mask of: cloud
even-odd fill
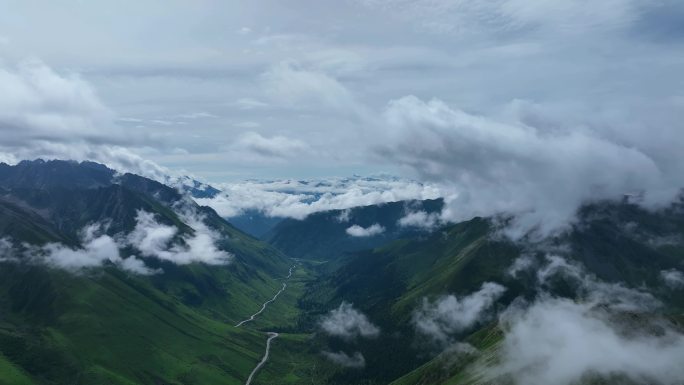
[[[681,359],[684,355],[684,336],[666,327],[662,332],[654,334],[647,327],[625,324],[599,307],[566,299],[546,297],[539,300],[524,310],[513,308],[501,317],[505,337],[501,347],[500,363],[485,375],[512,379],[517,384],[543,385],[548,384],[570,385],[594,378],[609,378],[633,381],[637,383],[679,384],[684,377],[684,368],[681,364]]]
[[[129,233],[110,236],[103,232],[103,226],[99,224],[91,224],[80,231],[80,247],[72,247],[59,243],[50,243],[40,246],[23,244],[21,248],[15,247],[9,238],[0,238],[0,261],[20,262],[26,258],[29,262],[42,263],[54,267],[76,272],[80,270],[99,267],[111,264],[127,271],[142,275],[160,274],[162,269],[153,269],[148,267],[143,260],[132,254],[125,258],[121,256],[121,250],[131,247],[140,252],[143,257],[155,258],[181,265],[192,263],[203,263],[211,265],[222,265],[231,262],[233,255],[218,248],[216,244],[221,236],[206,225],[202,216],[187,208],[179,208],[179,218],[192,229],[194,233],[181,236],[177,227],[160,223],[155,218],[154,214],[141,210],[137,211],[135,228]]]
[[[257,128],[261,126],[261,124],[257,122],[251,121],[241,121],[243,122],[238,122],[234,124],[235,127],[242,128]]]
[[[240,98],[231,104],[239,109],[246,110],[250,110],[255,109],[264,108],[269,106],[269,104],[259,100],[250,98]]]
[[[331,311],[321,319],[320,325],[323,331],[329,335],[342,338],[348,340],[352,340],[358,337],[369,338],[377,337],[380,333],[380,329],[369,321],[365,315],[353,308],[354,305],[344,302],[338,308]]]
[[[42,246],[36,246],[25,244],[22,254],[31,261],[35,262],[44,263],[50,266],[74,272],[84,269],[100,267],[110,263],[119,267],[124,270],[142,275],[154,274],[160,271],[147,268],[142,261],[133,256],[122,258],[119,250],[121,246],[114,238],[102,233],[102,226],[98,224],[92,224],[81,230],[80,239],[81,247],[70,247],[60,243],[48,243]],[[5,241],[4,246],[12,245]],[[22,261],[18,257],[13,261]],[[9,254],[16,254],[15,251]]]
[[[428,213],[424,211],[414,211],[408,213],[398,221],[398,224],[403,227],[414,227],[428,229],[432,229],[440,225],[441,222],[439,213]]]
[[[486,34],[509,33],[509,34],[540,30],[547,33],[566,34],[585,34],[589,31],[618,29],[627,25],[637,18],[640,3],[634,0],[611,0],[600,4],[583,1],[563,0],[538,2],[526,0],[507,0],[488,2],[467,2],[443,0],[421,0],[415,1],[393,0],[356,0],[369,8],[379,9],[400,20],[418,25],[421,29],[434,33],[470,37]]]
[[[0,87],[5,91],[0,97],[0,131],[4,139],[0,145],[0,159],[13,163],[23,159],[66,159],[99,161],[121,171],[130,171],[159,180],[168,170],[135,154],[131,147],[145,143],[150,138],[139,130],[129,131],[113,124],[115,115],[102,101],[90,83],[76,73],[59,73],[39,60],[25,60],[12,65],[0,59]],[[134,118],[123,118],[119,121],[133,122]]]
[[[483,320],[486,313],[503,294],[506,288],[498,284],[490,282],[485,282],[478,291],[461,298],[451,295],[443,297],[432,303],[424,299],[421,308],[414,313],[413,322],[418,332],[429,337],[434,341],[443,345],[450,344],[454,335],[467,330]]]
[[[519,278],[519,273],[530,270],[535,264],[535,261],[533,257],[527,254],[524,254],[517,258],[514,262],[508,269],[506,273],[511,276],[515,278]]]
[[[224,217],[238,216],[247,210],[258,210],[271,217],[286,217],[301,219],[312,213],[330,210],[342,210],[354,207],[409,200],[437,199],[443,194],[436,186],[397,178],[386,177],[354,178],[336,178],[303,180],[248,181],[215,185],[223,192],[212,198],[195,199],[199,204],[211,207]]]
[[[219,265],[229,263],[233,257],[230,253],[219,249],[216,244],[220,236],[205,224],[202,217],[194,213],[189,212],[181,213],[181,219],[193,229],[194,233],[190,235],[179,236],[179,231],[177,227],[160,223],[155,218],[154,214],[139,209],[136,216],[136,225],[132,232],[127,235],[125,240],[127,244],[136,248],[146,257],[152,257],[182,265],[197,262],[205,263],[211,265]]]
[[[364,356],[360,352],[356,352],[351,356],[342,351],[336,352],[323,351],[322,353],[327,359],[336,364],[340,366],[351,368],[361,368],[365,367],[366,362]]]
[[[342,223],[346,223],[350,221],[351,211],[350,209],[345,209],[340,212],[340,214],[335,218],[338,222]]]
[[[265,137],[258,133],[254,132],[247,132],[239,137],[234,147],[241,150],[253,153],[266,158],[290,158],[300,156],[310,150],[309,146],[305,142],[281,136]]]
[[[273,66],[260,77],[267,93],[274,102],[292,108],[316,111],[318,114],[326,110],[352,116],[358,116],[365,113],[365,108],[357,102],[352,93],[341,83],[336,79],[319,69],[307,68],[298,63],[291,61],[285,61]]]
[[[388,137],[385,144],[377,146],[376,153],[387,161],[405,165],[418,175],[420,179],[440,184],[451,193],[444,214],[445,219],[456,221],[466,220],[476,216],[490,217],[500,214],[512,214],[515,218],[505,232],[515,240],[533,231],[542,237],[568,228],[579,206],[590,201],[620,198],[628,192],[644,192],[643,204],[649,207],[659,207],[672,201],[679,191],[679,184],[663,173],[661,166],[650,153],[635,145],[627,145],[618,140],[612,140],[601,133],[588,128],[574,127],[570,130],[556,129],[548,125],[543,128],[519,121],[501,121],[468,113],[451,107],[439,100],[424,101],[412,96],[390,101],[385,113]]]
[[[16,261],[16,253],[13,245],[10,239],[6,237],[2,237],[0,240],[0,262]]]
[[[684,288],[684,273],[678,270],[672,269],[670,270],[665,270],[661,271],[661,278],[669,288],[675,290]]]
[[[353,225],[347,228],[346,231],[347,234],[354,237],[368,237],[378,235],[385,231],[384,227],[376,223],[366,228],[362,227],[358,225]]]
[[[200,111],[198,112],[193,112],[182,114],[176,115],[175,118],[184,119],[203,119],[214,118],[218,118],[218,116],[204,111]]]
[[[5,65],[0,60],[0,87],[4,90],[0,99],[0,132],[4,132],[3,146],[22,144],[32,140],[68,141],[72,136],[90,139],[107,138],[112,140],[121,139],[108,130],[101,130],[101,125],[111,119],[112,113],[105,107],[89,84],[74,74],[64,76],[59,74],[39,60],[22,61],[13,67]]]
[[[545,256],[545,264],[537,270],[537,280],[541,293],[553,292],[556,283],[561,280],[574,286],[577,298],[591,306],[602,306],[613,311],[629,312],[644,311],[655,311],[663,304],[650,293],[643,290],[630,288],[621,283],[610,283],[604,282],[587,272],[579,263],[568,260],[560,256],[550,254]]]

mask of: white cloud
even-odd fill
[[[684,379],[684,368],[681,364],[681,359],[684,355],[684,336],[667,328],[662,333],[654,334],[643,327],[630,327],[622,324],[599,307],[566,299],[552,298],[542,298],[524,310],[513,308],[501,318],[505,336],[501,349],[500,364],[488,369],[485,376],[498,376],[512,380],[517,384],[544,385],[549,384],[570,385],[595,377],[626,379],[639,383],[678,384]]]
[[[204,111],[199,111],[197,112],[192,112],[176,115],[175,118],[182,119],[201,119],[218,118],[218,116]]]
[[[251,28],[247,27],[242,27],[236,32],[241,35],[246,35],[251,33],[252,32]]]
[[[257,122],[251,121],[242,121],[234,124],[233,125],[234,127],[243,128],[257,128],[261,126],[261,124]]]
[[[546,264],[537,269],[537,281],[543,291],[552,291],[556,279],[563,279],[571,283],[577,288],[577,298],[591,306],[601,306],[614,311],[654,311],[661,307],[662,303],[647,291],[627,287],[621,283],[610,283],[604,282],[587,272],[579,263],[568,260],[560,256],[550,254],[545,256]]]
[[[371,338],[377,337],[380,333],[380,329],[376,326],[372,324],[364,314],[354,309],[352,304],[344,302],[338,308],[331,311],[321,319],[320,325],[324,332],[332,336],[339,337],[349,340],[352,340],[358,337]]]
[[[347,228],[346,231],[347,234],[354,237],[368,237],[378,235],[385,231],[384,227],[376,223],[366,228],[362,227],[358,225],[353,225]]]
[[[4,133],[3,146],[23,144],[32,140],[47,140],[64,142],[73,137],[116,140],[117,136],[112,130],[102,130],[102,126],[110,121],[112,114],[102,103],[90,85],[75,74],[63,76],[41,62],[33,60],[24,61],[13,67],[0,62],[0,86],[3,90],[0,100],[0,132]]]
[[[454,335],[462,332],[482,321],[486,313],[503,294],[506,288],[498,284],[490,282],[485,282],[478,291],[461,298],[451,295],[445,296],[432,303],[424,299],[421,308],[414,313],[413,320],[418,332],[429,337],[438,343],[445,345],[451,343]]]
[[[239,215],[246,210],[258,210],[271,217],[287,217],[302,219],[312,213],[330,210],[342,210],[354,207],[407,200],[422,200],[439,198],[443,193],[434,185],[393,178],[380,177],[366,178],[356,177],[354,178],[336,178],[307,180],[246,181],[242,182],[219,184],[215,186],[221,189],[222,193],[213,198],[195,199],[199,204],[213,207],[221,216],[230,217]]]
[[[507,274],[517,279],[519,275],[522,272],[530,270],[535,264],[535,261],[533,257],[527,254],[524,254],[517,258],[511,266],[507,269]]]
[[[345,209],[340,212],[340,214],[335,218],[338,222],[342,223],[346,223],[350,221],[351,211],[350,209]]]
[[[259,100],[250,98],[241,98],[232,103],[232,105],[240,109],[245,110],[250,110],[255,109],[264,108],[269,106],[269,104]]]
[[[215,245],[220,236],[205,224],[201,216],[189,212],[181,213],[181,219],[194,230],[194,234],[178,237],[179,231],[177,227],[160,223],[155,219],[154,214],[140,210],[136,214],[136,225],[133,231],[126,236],[126,243],[138,249],[144,256],[153,257],[182,265],[197,262],[213,265],[219,265],[229,263],[232,258],[231,254],[220,249]]]
[[[256,155],[268,158],[290,158],[299,156],[310,151],[309,145],[302,141],[281,136],[265,137],[258,133],[254,132],[248,132],[241,135],[233,147],[240,150],[256,154]]]
[[[159,223],[153,214],[142,210],[137,211],[135,228],[129,234],[120,234],[113,237],[103,233],[101,224],[91,224],[80,231],[80,246],[72,247],[59,243],[50,243],[40,246],[23,244],[21,249],[14,246],[9,238],[0,238],[0,261],[9,261],[20,262],[24,256],[30,262],[44,263],[54,267],[76,272],[80,270],[99,267],[110,263],[124,270],[143,275],[162,273],[162,269],[151,269],[135,255],[123,258],[119,252],[130,245],[144,256],[172,262],[181,265],[197,262],[212,265],[228,264],[233,258],[232,254],[219,249],[216,244],[221,237],[203,222],[203,217],[189,209],[180,207],[179,216],[183,222],[193,229],[193,233],[188,235],[180,235],[177,227]]]
[[[684,288],[684,275],[681,271],[674,269],[670,269],[672,270],[667,270],[661,271],[661,278],[665,283],[668,287],[674,290]]]
[[[75,270],[80,268],[100,266],[106,261],[114,263],[121,259],[118,246],[114,239],[104,234],[98,234],[100,231],[100,225],[92,225],[83,229],[81,237],[82,244],[82,248],[71,248],[58,243],[48,243],[40,249],[41,257],[50,265],[70,270]]]
[[[499,214],[514,214],[515,218],[506,233],[515,240],[535,229],[537,235],[544,236],[567,228],[575,217],[576,209],[587,201],[606,199],[620,199],[625,193],[645,191],[644,205],[663,205],[671,202],[679,190],[679,184],[663,174],[660,165],[646,152],[635,146],[622,144],[588,128],[576,127],[569,131],[550,128],[541,128],[520,122],[504,122],[466,113],[451,107],[439,100],[424,101],[412,96],[391,101],[385,114],[388,127],[386,144],[377,147],[377,153],[389,161],[406,165],[424,180],[442,184],[444,189],[452,191],[444,215],[446,219],[457,221],[466,220],[476,216],[491,216]]]
[[[360,352],[356,352],[355,351],[353,355],[349,355],[342,351],[336,352],[323,351],[322,353],[327,359],[336,364],[344,367],[353,368],[361,368],[365,367],[366,362],[364,356]]]
[[[428,213],[424,211],[414,211],[408,213],[398,221],[398,224],[403,227],[415,227],[427,229],[432,229],[440,225],[440,213]]]
[[[320,113],[325,110],[339,112],[345,115],[357,116],[365,113],[365,108],[356,101],[352,93],[341,83],[336,79],[319,69],[305,68],[301,64],[290,61],[285,61],[273,66],[269,71],[262,75],[262,81],[268,95],[277,103],[291,108],[315,110]]]
[[[124,270],[143,275],[148,275],[160,272],[146,267],[142,261],[133,256],[123,259],[120,254],[121,245],[113,238],[103,233],[101,225],[97,224],[92,224],[81,230],[81,247],[70,247],[60,243],[48,243],[42,246],[37,246],[25,244],[23,253],[25,257],[34,262],[44,263],[50,266],[76,272],[83,269],[99,267],[109,263],[118,266]],[[3,246],[11,246],[11,243],[5,242]],[[18,253],[11,250],[10,255]],[[15,257],[14,261],[21,261]]]
[[[585,34],[589,31],[617,29],[624,26],[636,19],[639,3],[634,0],[611,0],[600,3],[586,1],[566,0],[540,1],[518,0],[485,1],[479,2],[440,0],[419,0],[415,1],[393,0],[356,0],[369,8],[379,9],[400,20],[416,24],[423,29],[435,33],[470,37],[483,34],[494,34],[498,32],[513,33],[533,29],[547,33],[568,34]]]
[[[14,246],[11,240],[5,236],[0,239],[0,262],[9,261],[16,261],[16,254]]]

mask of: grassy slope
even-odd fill
[[[18,302],[5,304],[10,309],[15,308],[15,313],[5,323],[0,333],[0,351],[15,366],[3,366],[2,374],[10,373],[8,368],[19,367],[37,379],[36,383],[122,384],[163,382],[171,384],[242,383],[261,355],[260,346],[261,334],[247,329],[237,329],[229,325],[208,318],[165,295],[146,282],[111,269],[94,276],[75,276],[60,272],[51,272],[48,276],[30,271],[10,271],[3,265],[3,273],[9,273],[26,283],[38,277],[41,282],[49,281],[45,291],[56,292],[56,296],[40,306],[16,308],[18,303],[30,303],[43,293],[27,292],[14,295]],[[2,292],[16,291],[21,284],[3,275]]]
[[[212,209],[196,207],[204,216],[208,225],[223,235],[220,247],[234,255],[234,261],[228,266],[211,266],[200,264],[181,266],[151,259],[145,262],[164,269],[164,273],[149,277],[129,275],[115,268],[100,269],[76,275],[43,267],[12,263],[0,263],[0,379],[22,379],[37,384],[101,384],[166,383],[171,384],[242,383],[263,353],[264,334],[250,328],[233,328],[234,323],[253,313],[282,286],[279,278],[285,276],[293,261],[272,247],[241,232],[222,219]],[[170,207],[180,198],[176,191],[153,181],[132,175],[124,175],[116,185],[84,176],[83,166],[66,164],[68,178],[53,178],[54,170],[41,170],[49,165],[37,165],[35,171],[44,176],[45,188],[35,188],[37,178],[33,174],[12,185],[11,190],[3,190],[0,202],[0,234],[10,234],[14,240],[32,243],[60,242],[76,246],[80,228],[91,223],[107,222],[110,235],[130,231],[135,225],[136,212],[140,209],[154,213],[160,222],[178,227],[182,235],[193,232]],[[58,184],[74,178],[83,181],[84,189],[68,182],[65,187]],[[281,308],[289,312],[287,325],[292,328],[297,312]]]
[[[20,368],[15,365],[2,355],[0,355],[0,385],[29,385],[34,384],[34,380]]]

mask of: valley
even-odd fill
[[[320,213],[298,221],[283,221],[260,239],[245,234],[208,207],[202,207],[168,186],[133,174],[116,175],[104,166],[88,163],[36,161],[0,169],[0,252],[0,385],[8,384],[251,384],[402,384],[504,384],[522,374],[542,377],[545,373],[519,369],[555,360],[556,355],[543,355],[549,339],[561,349],[597,350],[590,340],[579,346],[562,331],[581,327],[584,334],[602,330],[594,339],[629,349],[637,344],[658,345],[665,363],[684,353],[684,293],[676,284],[684,259],[684,217],[680,202],[656,213],[626,202],[585,205],[573,230],[543,242],[515,242],[499,235],[501,220],[478,218],[426,228],[405,228],[396,224],[415,210],[440,210],[442,201],[401,202]],[[611,384],[634,380],[636,374],[613,377],[591,361],[582,370],[592,375],[581,383]],[[380,221],[388,233],[355,240],[349,228],[369,229]],[[296,252],[309,243],[317,246],[302,256]],[[638,375],[659,376],[638,367]],[[566,330],[555,326],[567,320]]]

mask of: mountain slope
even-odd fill
[[[461,373],[468,365],[452,367],[452,371],[444,371],[444,363],[455,360],[450,355],[431,361],[433,349],[424,336],[417,334],[414,315],[425,299],[432,302],[448,294],[463,298],[479,290],[485,282],[493,282],[507,289],[496,302],[495,308],[507,308],[517,297],[534,301],[540,290],[537,273],[546,264],[548,255],[560,255],[571,263],[581,264],[593,280],[651,292],[665,305],[658,314],[677,317],[684,309],[684,291],[670,289],[663,283],[662,272],[684,268],[684,215],[679,205],[657,212],[650,212],[628,203],[617,204],[604,202],[583,207],[578,222],[570,232],[540,244],[513,243],[497,235],[495,226],[488,220],[477,218],[466,222],[447,226],[431,234],[395,241],[372,250],[359,252],[345,259],[329,262],[328,274],[309,287],[308,293],[302,301],[302,307],[308,310],[306,322],[313,329],[326,309],[333,309],[344,301],[351,303],[382,329],[382,335],[375,340],[350,344],[321,337],[321,343],[343,349],[357,349],[363,352],[367,367],[360,372],[349,371],[337,375],[334,380],[338,383],[352,383],[362,378],[378,383],[386,383],[401,377],[401,384],[467,383]],[[475,339],[493,327],[489,322],[494,319],[484,317],[481,323],[454,336],[470,342],[479,349],[484,357],[495,356],[500,334],[493,334],[484,342]],[[577,298],[579,289],[573,280],[550,280],[543,290],[555,296]],[[514,276],[508,271],[522,255],[534,262],[531,270]]]
[[[416,212],[423,212],[427,215],[439,213],[443,205],[443,200],[394,202],[376,205],[357,207],[346,210],[333,210],[311,214],[303,220],[285,219],[276,225],[264,238],[269,243],[287,254],[298,258],[318,260],[328,260],[337,258],[348,253],[376,247],[393,240],[404,237],[408,237],[426,232],[424,228],[407,226],[400,226],[399,221],[409,213]],[[347,232],[353,225],[365,229],[375,226],[380,226],[379,232],[366,235],[355,236]]]
[[[139,254],[134,247],[123,252],[137,254],[149,267],[163,269],[162,273],[146,276],[126,272],[106,261],[102,267],[71,272],[41,263],[21,254],[19,260],[0,254],[0,379],[39,384],[102,384],[168,383],[173,384],[242,383],[262,354],[263,336],[249,329],[236,329],[232,325],[255,311],[281,287],[280,281],[292,264],[282,253],[234,228],[209,208],[197,206],[172,188],[132,174],[119,175],[101,165],[59,161],[23,162],[16,166],[0,165],[0,237],[15,244],[48,245],[57,242],[73,249],[81,248],[82,228],[94,223],[104,224],[105,233],[114,238],[130,233],[137,225],[136,216],[140,210],[151,213],[159,223],[178,230],[174,238],[181,243],[198,231],[181,213],[190,209],[212,231],[219,234],[215,246],[234,255],[228,265],[209,265],[202,263],[179,264]]]

